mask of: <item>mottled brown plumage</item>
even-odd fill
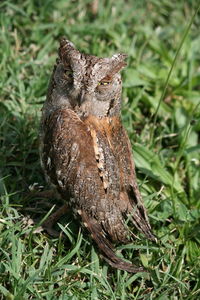
[[[125,65],[124,61],[125,55],[121,54],[114,55],[110,58],[100,58],[78,52],[72,43],[63,38],[60,43],[59,56],[53,72],[46,100],[43,109],[41,137],[42,144],[41,151],[42,162],[46,173],[51,182],[55,185],[59,193],[72,210],[75,216],[79,216],[102,252],[106,261],[114,267],[132,272],[144,270],[122,260],[115,255],[111,241],[125,243],[128,239],[128,230],[125,222],[128,216],[137,229],[143,233],[149,240],[155,240],[147,216],[136,181],[135,169],[129,139],[120,119],[121,97],[121,78],[119,72]]]

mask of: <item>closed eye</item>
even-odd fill
[[[73,71],[71,69],[67,69],[65,70],[64,71],[64,76],[69,78],[73,78]]]

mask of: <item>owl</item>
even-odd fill
[[[117,257],[114,250],[113,243],[127,243],[130,236],[130,231],[127,226],[127,220],[131,221],[135,228],[141,232],[150,240],[155,241],[156,239],[152,231],[136,180],[135,168],[133,160],[130,141],[120,119],[122,82],[120,72],[126,65],[125,61],[126,55],[122,54],[115,54],[110,58],[101,58],[78,51],[72,43],[63,37],[60,43],[57,59],[50,82],[45,103],[42,110],[41,131],[41,159],[48,180],[53,184],[66,204],[50,217],[49,224],[56,220],[69,209],[77,220],[86,227],[100,250],[104,258],[112,267],[132,272],[144,271],[142,267],[138,267]]]

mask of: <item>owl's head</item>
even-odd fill
[[[126,64],[124,60],[127,56],[123,54],[116,54],[109,58],[101,58],[79,52],[72,43],[64,38],[60,40],[59,57],[55,66],[50,86],[50,90],[46,99],[55,107],[66,107],[75,110],[81,117],[85,117],[89,115],[94,115],[100,117],[117,115],[120,111],[121,97],[121,90],[122,88],[120,71]]]

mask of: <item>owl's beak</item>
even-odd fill
[[[78,97],[79,107],[85,100],[85,90],[81,90],[81,91]]]

